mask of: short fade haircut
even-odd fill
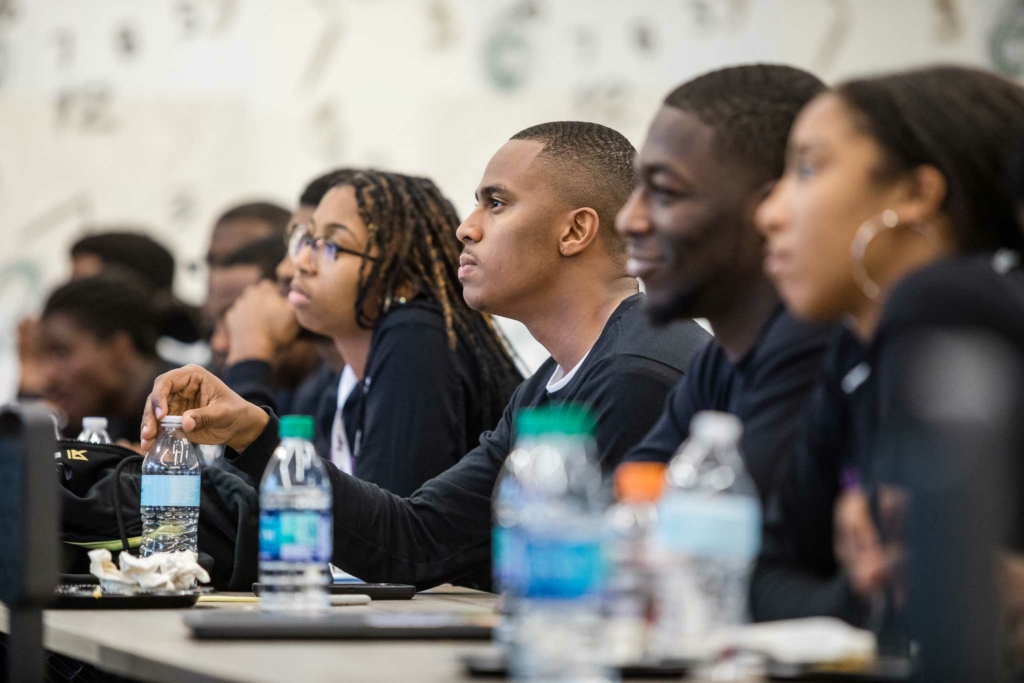
[[[825,84],[811,73],[789,66],[770,64],[755,64],[730,67],[710,72],[685,83],[674,90],[665,98],[664,105],[691,113],[714,130],[716,150],[726,158],[739,161],[767,181],[781,178],[785,164],[785,151],[790,130],[799,111],[812,99],[826,89]]]
[[[540,124],[526,129],[512,136],[511,140],[534,141],[544,145],[539,157],[549,161],[558,171],[554,178],[554,185],[561,198],[574,207],[591,207],[597,212],[602,237],[612,256],[625,257],[625,240],[615,231],[615,217],[636,186],[635,166],[636,150],[622,134],[608,127],[594,123],[573,121],[559,121]]]
[[[71,258],[87,255],[98,257],[105,271],[113,267],[128,271],[136,276],[149,288],[154,291],[170,291],[173,286],[175,271],[175,261],[171,251],[137,229],[100,232],[86,235],[77,241],[71,248]]]
[[[354,169],[339,168],[322,175],[314,179],[305,187],[300,196],[299,201],[300,206],[316,208],[328,191],[337,185],[351,179],[358,172]]]
[[[235,206],[226,211],[216,220],[215,225],[238,220],[253,220],[260,221],[269,226],[273,234],[280,239],[284,236],[288,223],[291,217],[291,212],[279,205],[268,202],[252,202]]]
[[[275,280],[276,274],[277,265],[286,257],[287,248],[283,241],[276,236],[269,236],[244,245],[226,257],[220,266],[227,267],[242,265],[253,265],[259,267],[261,279]]]

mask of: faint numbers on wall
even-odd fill
[[[488,82],[498,90],[509,91],[517,90],[528,80],[533,68],[534,56],[534,47],[529,36],[530,29],[542,13],[540,5],[536,0],[521,0],[516,2],[507,10],[496,17],[495,25],[499,27],[489,35],[484,44],[484,53],[483,58]]]
[[[1010,77],[1017,78],[1024,76],[1024,0],[1009,0],[998,12],[988,39],[988,49],[990,58],[994,66],[1002,73]]]
[[[114,93],[112,87],[108,84],[100,82],[75,86],[60,87],[54,99],[55,115],[55,127],[59,130],[71,130],[88,134],[108,134],[117,131],[118,121],[113,111]]]

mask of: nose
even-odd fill
[[[642,188],[636,188],[631,194],[617,215],[615,225],[617,232],[624,236],[642,235],[649,233],[651,229],[644,200]]]
[[[780,179],[757,208],[754,217],[755,227],[766,238],[778,233],[784,226],[787,219],[785,207],[789,184],[786,179]]]
[[[293,278],[296,272],[300,272],[307,275],[313,274],[317,271],[314,265],[315,260],[313,248],[307,243],[302,246],[292,260],[293,269],[292,274]]]
[[[469,244],[479,242],[482,236],[479,219],[480,207],[476,207],[465,219],[457,229],[456,234],[458,240],[465,244]]]

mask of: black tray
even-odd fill
[[[164,591],[125,595],[113,594],[97,594],[98,585],[65,585],[57,586],[53,601],[48,605],[48,609],[68,610],[73,609],[115,609],[119,610],[132,609],[174,609],[189,608],[195,605],[200,595],[200,591]]]
[[[856,671],[823,671],[813,666],[784,664],[775,662],[769,663],[766,677],[772,681],[804,681],[818,683],[895,683],[910,680],[914,670],[913,662],[904,658],[889,658],[883,657],[868,669]]]
[[[352,583],[331,584],[327,587],[330,595],[367,595],[374,601],[388,600],[410,600],[417,594],[416,586],[406,584],[372,583],[350,582]],[[262,585],[258,582],[253,584],[253,593],[260,595],[262,591]]]

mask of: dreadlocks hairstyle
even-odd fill
[[[943,66],[849,81],[834,90],[852,112],[855,125],[873,138],[883,150],[883,165],[876,171],[880,180],[890,179],[921,165],[931,165],[943,175],[947,186],[943,209],[950,218],[953,236],[962,252],[1003,248],[1022,249],[1024,242],[1017,219],[1016,193],[1010,186],[1010,156],[1019,143],[1020,118],[1024,108],[1024,88],[999,76],[972,68]]]
[[[338,180],[333,187],[350,185],[354,190],[359,212],[370,233],[366,249],[377,248],[377,260],[363,259],[355,306],[356,320],[361,327],[369,328],[396,302],[413,295],[436,301],[442,307],[450,348],[454,350],[460,338],[477,360],[481,371],[481,389],[485,404],[489,406],[488,422],[499,420],[506,398],[522,380],[509,351],[507,342],[489,316],[473,310],[465,302],[457,275],[462,245],[455,236],[460,220],[454,208],[430,179],[378,171],[366,170]]]
[[[636,150],[625,137],[613,129],[594,123],[571,121],[560,121],[540,124],[526,129],[513,136],[511,140],[534,141],[544,145],[538,159],[551,164],[554,170],[552,181],[559,196],[571,206],[592,208],[598,213],[601,236],[613,256],[625,257],[625,239],[615,231],[615,218],[636,185],[634,165]]]
[[[760,173],[762,183],[780,178],[784,170],[786,144],[792,124],[802,107],[826,88],[817,77],[803,70],[783,65],[757,64],[731,67],[711,72],[687,82],[672,91],[664,100],[665,105],[693,114],[713,130],[716,150],[726,158],[741,160],[746,168]]]

